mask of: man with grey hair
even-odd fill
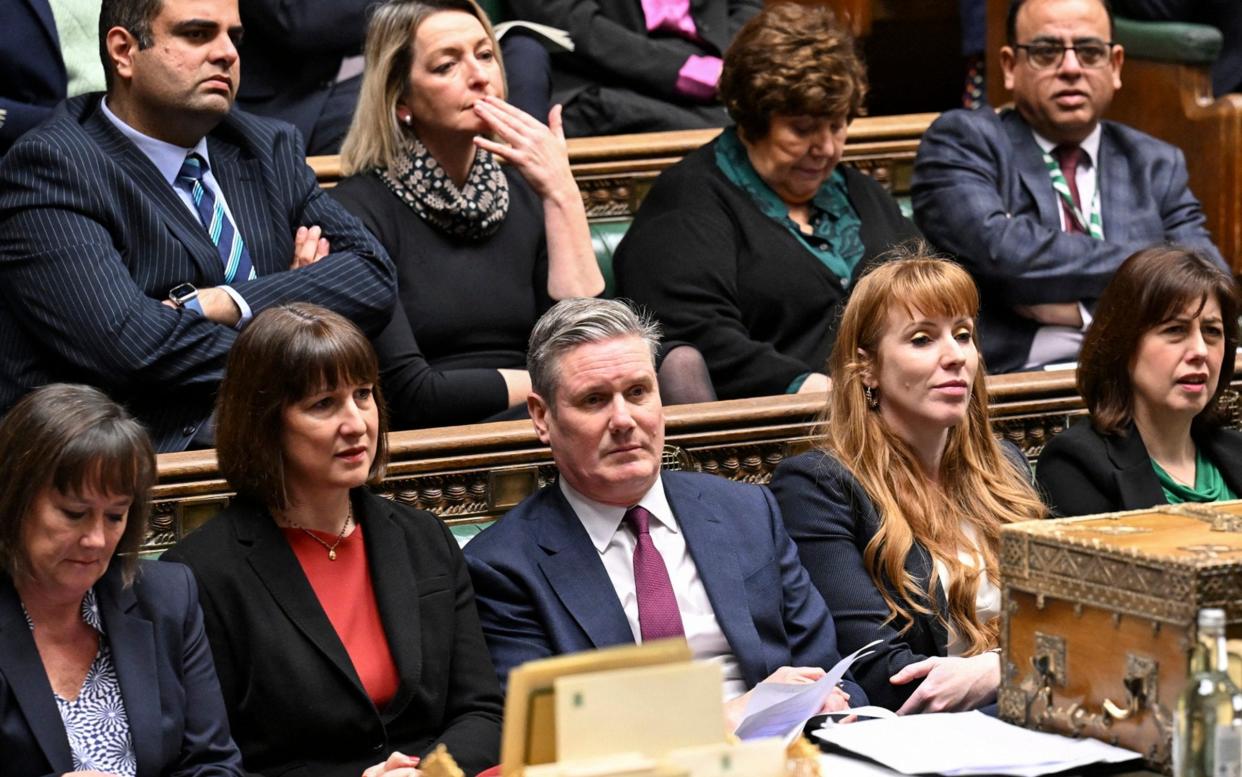
[[[748,691],[764,679],[805,683],[839,660],[832,617],[800,562],[771,494],[764,488],[709,475],[660,471],[664,442],[664,417],[654,364],[660,330],[618,300],[574,299],[555,304],[535,325],[527,352],[533,388],[527,404],[539,439],[550,446],[560,476],[558,482],[534,494],[465,547],[482,625],[502,685],[513,668],[531,659],[651,639],[685,637],[695,657],[721,663],[729,724],[736,727],[746,704]],[[824,709],[835,710],[866,703],[864,693],[850,680],[828,698]]]

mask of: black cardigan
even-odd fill
[[[690,342],[703,353],[720,399],[782,394],[799,374],[823,371],[834,340],[840,309],[854,283],[871,261],[892,246],[920,235],[890,195],[870,177],[844,166],[849,199],[860,219],[864,255],[847,287],[783,226],[761,212],[749,194],[732,184],[715,165],[715,140],[661,174],[617,250],[614,261],[619,294],[647,307],[664,325],[666,339]]]
[[[350,212],[359,218],[382,244],[397,267],[398,301],[391,321],[374,342],[381,364],[382,384],[393,430],[478,422],[507,409],[507,390],[498,368],[525,369],[526,342],[536,319],[552,305],[547,292],[547,258],[543,208],[536,194],[515,169],[503,167],[509,183],[510,209],[498,231],[482,242],[466,242],[451,237],[425,222],[373,173],[363,173],[347,178],[329,192]]]
[[[1167,503],[1147,450],[1136,427],[1132,423],[1124,436],[1102,435],[1085,419],[1055,436],[1045,445],[1036,469],[1037,481],[1053,514],[1066,517],[1147,508]],[[1210,429],[1194,435],[1196,443],[1219,469],[1225,482],[1235,494],[1242,495],[1242,433],[1228,429]]]
[[[281,531],[264,508],[242,498],[164,555],[191,566],[198,580],[205,622],[233,733],[248,772],[306,777],[355,777],[396,750],[421,757],[442,741],[468,775],[498,763],[501,696],[478,620],[471,583],[460,548],[444,523],[433,515],[386,500],[361,489],[353,492],[354,512],[362,531],[380,617],[400,679],[397,694],[384,710],[377,710],[365,691],[342,644]]]

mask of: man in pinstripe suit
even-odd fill
[[[236,0],[104,0],[100,20],[101,49],[109,91],[68,100],[49,123],[23,137],[0,164],[0,411],[37,386],[58,380],[96,384],[127,404],[149,427],[161,452],[211,443],[207,431],[214,393],[237,330],[264,308],[295,299],[325,305],[373,332],[386,323],[394,298],[395,274],[390,260],[366,230],[319,189],[293,127],[232,111],[239,73],[237,45],[242,33]]]

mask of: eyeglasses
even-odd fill
[[[1039,70],[1058,67],[1062,64],[1066,51],[1073,50],[1079,64],[1086,68],[1097,68],[1106,66],[1113,46],[1118,45],[1110,41],[1086,41],[1069,46],[1056,42],[1038,42],[1030,44],[1015,44],[1014,49],[1026,50],[1030,65]]]

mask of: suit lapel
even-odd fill
[[[369,568],[381,620],[391,653],[401,679],[396,695],[382,713],[388,719],[395,719],[413,699],[421,678],[422,661],[421,648],[419,593],[415,572],[404,533],[396,522],[399,518],[384,500],[365,492],[355,505],[356,513],[361,516]]]
[[[151,199],[172,234],[182,244],[199,271],[200,277],[213,286],[223,282],[223,267],[216,247],[211,243],[206,230],[195,214],[188,208],[146,155],[125,137],[102,112],[102,108],[96,103],[91,114],[84,121],[83,128],[94,140],[104,154],[116,162],[144,195]]]
[[[248,504],[250,510],[233,515],[238,539],[253,543],[246,559],[252,569],[281,609],[293,624],[336,670],[342,674],[361,693],[365,693],[351,660],[322,607],[319,603],[295,555],[273,520],[260,508]]]
[[[96,589],[97,601],[124,701],[140,777],[155,777],[159,773],[153,766],[162,762],[161,745],[160,697],[153,625],[136,609],[137,601],[133,588],[123,588],[119,567],[114,563]]]
[[[259,161],[251,156],[242,154],[237,145],[218,139],[213,135],[208,137],[208,146],[213,174],[224,195],[238,231],[241,235],[257,274],[266,274],[287,268],[288,259],[283,267],[272,267],[266,260],[268,254],[266,236],[270,234],[272,227],[264,222],[264,216],[269,212],[264,205],[264,194],[259,184],[261,171]]]
[[[1150,457],[1135,426],[1131,423],[1124,437],[1113,435],[1104,435],[1108,455],[1116,471],[1114,475],[1123,510],[1141,509],[1165,503],[1166,499],[1151,463]]]
[[[0,575],[0,670],[51,768],[53,773],[73,772],[72,754],[48,679],[28,625],[23,614],[20,601],[15,588],[7,575]]]
[[[1119,153],[1113,142],[1109,125],[1105,123],[1102,128],[1098,154],[1096,183],[1101,206],[1102,229],[1122,240],[1133,233],[1129,226],[1132,220],[1140,210],[1134,200],[1135,193],[1132,188],[1121,184],[1130,178],[1127,160]],[[1117,184],[1116,191],[1112,187],[1113,182]]]
[[[1230,430],[1218,429],[1208,434],[1204,444],[1210,461],[1215,464],[1226,484],[1235,495],[1242,497],[1242,434]]]
[[[1043,161],[1043,151],[1036,142],[1032,131],[1016,111],[1011,110],[1002,114],[1001,119],[1013,149],[1013,163],[1023,184],[1036,205],[1041,223],[1060,228],[1061,218],[1061,206],[1053,189],[1048,171]]]
[[[703,502],[701,492],[691,480],[679,478],[674,473],[665,473],[662,480],[668,500],[705,589],[717,621],[740,665],[748,686],[753,686],[768,674],[770,668],[752,663],[753,659],[763,656],[762,644],[749,609],[747,591],[736,548],[735,536],[717,514]]]
[[[538,564],[552,589],[595,647],[603,647],[634,642],[634,637],[622,607],[597,551],[584,528],[557,485],[545,489],[546,498],[552,501],[546,518],[537,522],[538,544],[548,555]]]

